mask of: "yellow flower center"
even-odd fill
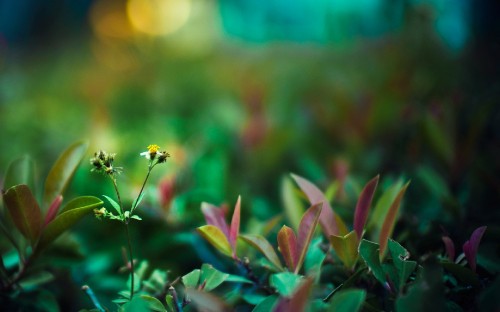
[[[148,152],[152,154],[153,154],[157,153],[160,148],[159,146],[155,144],[152,144],[147,147],[148,148]]]

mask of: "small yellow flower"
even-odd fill
[[[140,155],[150,160],[154,160],[160,148],[159,146],[155,144],[152,144],[147,147],[148,151],[140,153]]]
[[[155,144],[152,144],[147,147],[147,148],[149,152],[150,153],[154,153],[159,152],[157,151],[161,148],[159,146]]]

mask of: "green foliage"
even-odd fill
[[[355,312],[360,311],[362,305],[365,300],[366,296],[366,291],[359,289],[350,289],[348,290],[343,290],[336,293],[333,297],[330,303],[330,308],[329,306],[328,312]]]

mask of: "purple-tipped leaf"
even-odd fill
[[[299,255],[296,268],[294,273],[298,273],[302,265],[305,258],[306,253],[312,238],[320,217],[322,209],[323,204],[319,203],[312,206],[305,212],[301,220],[298,231],[298,238],[297,242]]]
[[[281,263],[274,249],[271,244],[267,240],[267,239],[260,235],[246,234],[248,235],[240,235],[241,240],[242,239],[253,247],[260,251],[274,266],[280,270],[283,270]]]
[[[379,179],[379,175],[368,182],[363,189],[359,197],[356,207],[354,219],[354,231],[357,233],[358,241],[362,239],[363,231],[368,215],[369,211],[372,201]]]
[[[62,195],[58,195],[51,204],[45,218],[44,225],[45,226],[53,220],[56,216],[58,212],[60,207],[63,200],[63,196]]]
[[[283,257],[288,268],[292,271],[296,270],[298,260],[297,241],[295,234],[291,228],[284,225],[278,233],[277,237],[279,249]]]
[[[487,226],[484,226],[477,228],[472,234],[469,240],[464,243],[463,247],[463,251],[471,268],[475,273],[476,269],[476,260],[478,249],[481,239],[483,235],[486,230]]]
[[[455,247],[453,242],[450,237],[446,236],[444,236],[443,235],[442,240],[445,246],[447,256],[451,262],[454,262],[455,256]]]
[[[240,222],[240,212],[241,200],[241,196],[239,196],[233,213],[231,225],[229,235],[229,242],[231,245],[233,249],[233,257],[236,257],[236,247],[237,239],[239,234]]]
[[[380,258],[382,259],[385,254],[389,238],[391,237],[394,227],[399,211],[401,202],[405,193],[405,192],[408,187],[410,182],[407,182],[401,189],[393,202],[390,207],[388,211],[383,224],[381,230],[379,238],[380,250]]]
[[[212,225],[218,227],[226,237],[229,237],[229,229],[227,224],[225,220],[225,215],[223,209],[216,207],[215,205],[204,202],[201,205],[201,209],[206,221],[208,225]]]
[[[213,225],[205,225],[197,228],[198,233],[204,238],[218,250],[227,256],[232,257],[232,248],[223,232],[217,227]]]
[[[323,231],[326,236],[343,234],[341,235],[347,234],[347,230],[345,225],[341,219],[335,215],[333,210],[325,196],[321,190],[312,183],[306,179],[295,174],[291,174],[292,177],[307,197],[309,201],[312,205],[320,203],[324,203],[324,208],[321,213],[320,222]]]

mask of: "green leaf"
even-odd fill
[[[62,153],[49,172],[45,182],[43,201],[43,208],[47,209],[55,198],[59,195],[63,193],[75,171],[78,165],[82,159],[88,147],[88,142],[80,141],[73,144]]]
[[[319,219],[322,209],[323,204],[321,203],[312,206],[305,212],[301,220],[298,231],[297,244],[297,250],[299,254],[297,262],[297,265],[295,269],[295,273],[298,273],[302,265],[304,260],[310,243],[314,234],[314,232],[318,223]]]
[[[270,276],[270,285],[276,289],[282,296],[289,297],[293,294],[298,285],[302,282],[303,278],[301,275],[294,274],[290,272],[280,272],[282,273],[277,273]]]
[[[360,310],[366,297],[366,291],[359,289],[350,289],[346,290],[342,290],[336,293],[332,298],[328,312],[356,312]]]
[[[300,223],[301,217],[304,211],[301,203],[298,197],[295,193],[295,188],[292,182],[289,177],[283,177],[281,185],[281,190],[282,200],[284,204],[285,213],[293,228],[298,228]]]
[[[362,240],[359,246],[359,253],[361,257],[362,257],[366,264],[373,273],[376,278],[380,283],[385,284],[386,278],[384,270],[380,262],[379,251],[379,245],[373,242],[363,239]]]
[[[326,256],[325,252],[321,248],[322,241],[322,237],[316,237],[312,242],[306,255],[304,265],[307,276],[315,276],[315,281],[316,283],[319,279],[323,262],[325,260]]]
[[[200,273],[201,273],[200,269],[196,269],[191,272],[187,274],[182,277],[182,282],[186,288],[195,288],[198,286],[200,277]]]
[[[344,236],[340,236],[330,235],[330,241],[332,246],[336,254],[340,259],[345,266],[350,269],[354,267],[358,258],[358,237],[356,231],[351,231],[350,233]]]
[[[242,239],[253,247],[260,251],[274,266],[280,270],[283,270],[281,263],[274,249],[270,243],[263,237],[259,235],[252,235],[248,234],[246,235],[240,235],[241,240]]]
[[[274,295],[272,295],[267,297],[256,306],[255,307],[252,311],[253,312],[266,312],[273,311],[273,308],[276,303],[278,299],[278,296]]]
[[[253,282],[250,280],[244,277],[237,275],[228,274],[228,276],[225,281],[226,282],[246,283],[252,284]]]
[[[5,189],[11,188],[13,186],[23,184],[27,185],[31,190],[34,190],[35,183],[34,182],[34,166],[33,162],[30,157],[26,155],[15,160],[10,163],[7,169],[4,180],[3,187]]]
[[[371,216],[368,228],[372,229],[376,234],[375,238],[377,238],[386,216],[389,209],[392,203],[393,202],[402,186],[402,180],[398,180],[386,190],[383,194],[378,200]]]
[[[38,253],[46,247],[65,231],[70,228],[82,218],[93,211],[95,209],[102,207],[103,203],[99,198],[91,196],[82,196],[74,199],[67,203],[58,216],[46,226],[36,247]]]
[[[275,307],[275,311],[306,311],[307,304],[312,288],[313,282],[313,278],[305,278],[303,282],[297,287],[296,291],[292,294],[290,299],[284,297],[279,300]]]
[[[173,296],[169,294],[167,294],[165,298],[165,301],[167,305],[167,311],[170,312],[176,312],[175,304],[173,298]]]
[[[148,307],[150,311],[165,312],[167,311],[162,303],[157,298],[147,295],[140,295],[140,298],[146,302],[147,302],[147,307]]]
[[[145,189],[134,201],[132,205],[132,211],[135,210],[135,209],[141,202],[145,195],[146,191]]]
[[[26,277],[21,280],[20,285],[23,289],[29,289],[34,288],[51,281],[54,279],[54,275],[49,272],[45,271],[41,271],[36,273],[35,273]]]
[[[12,220],[17,229],[21,232],[23,236],[29,240],[33,244],[35,243],[39,236],[42,224],[42,217],[40,209],[31,191],[27,185],[21,184],[22,185],[17,185],[8,189],[3,196],[4,203],[10,214]]]
[[[398,285],[395,286],[401,291],[403,287],[411,274],[415,269],[418,264],[414,261],[408,261],[409,256],[410,256],[409,252],[398,243],[390,238],[388,245],[389,249],[394,265],[397,270],[398,280]]]
[[[101,195],[106,198],[118,214],[119,215],[123,214],[121,212],[121,210],[120,205],[114,200],[110,197],[106,195]]]
[[[203,289],[206,291],[210,291],[214,289],[224,282],[227,278],[228,278],[229,274],[221,272],[217,270],[211,265],[207,264],[203,264],[201,268],[200,280],[199,283],[200,285],[204,285]]]
[[[444,269],[451,273],[454,276],[463,283],[467,284],[465,285],[470,285],[477,288],[481,285],[477,275],[470,269],[459,264],[458,264],[451,262],[446,261],[441,263]]]
[[[398,216],[400,205],[403,198],[405,192],[408,187],[410,182],[407,182],[401,189],[392,204],[388,211],[381,229],[379,240],[380,248],[380,258],[383,258],[388,242],[388,240],[392,235],[397,216]]]
[[[226,236],[219,228],[213,225],[206,225],[197,228],[198,233],[204,238],[218,250],[222,253],[232,258],[232,249]]]

